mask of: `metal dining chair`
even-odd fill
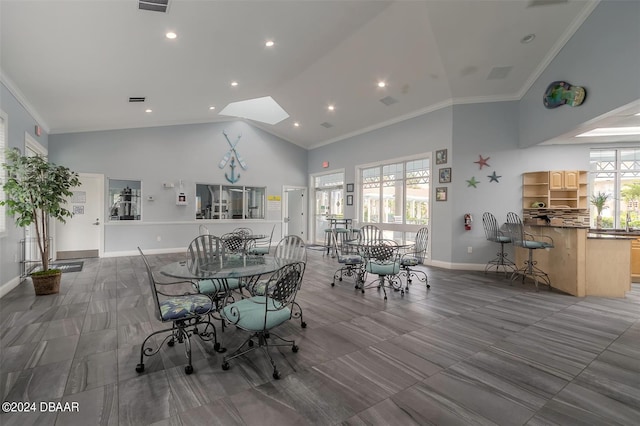
[[[415,266],[422,265],[426,256],[428,247],[428,237],[429,235],[427,226],[418,230],[414,244],[409,250],[409,251],[403,254],[400,261],[401,270],[400,275],[405,276],[407,283],[405,290],[408,291],[413,277],[425,283],[427,290],[430,286],[426,272],[415,268],[417,267]]]
[[[143,342],[140,349],[140,362],[136,367],[136,372],[141,373],[145,371],[144,358],[157,354],[166,341],[168,347],[174,346],[175,342],[184,343],[187,362],[184,370],[187,375],[193,372],[190,336],[197,335],[202,341],[214,341],[214,350],[219,352],[223,351],[220,344],[217,340],[216,328],[211,321],[211,313],[215,312],[216,306],[212,299],[203,294],[193,293],[184,293],[184,285],[192,283],[188,281],[162,282],[156,281],[148,261],[142,250],[138,248],[146,268],[156,319],[164,324],[171,323],[170,327],[156,331],[148,335]],[[169,333],[156,347],[153,337],[162,333]],[[175,288],[175,293],[169,293],[169,288]]]
[[[371,241],[358,247],[365,261],[365,271],[369,274],[377,275],[377,279],[372,283],[368,285],[362,284],[361,287],[362,294],[368,288],[376,286],[378,290],[382,289],[384,293],[384,300],[387,300],[386,286],[404,295],[404,290],[402,287],[402,283],[398,275],[400,271],[400,264],[399,245],[394,240],[383,240]]]
[[[263,349],[273,368],[273,379],[279,379],[281,375],[269,351],[269,347],[280,346],[290,346],[294,353],[298,352],[298,347],[294,340],[288,340],[276,334],[274,329],[295,317],[294,312],[296,295],[301,285],[304,273],[305,266],[304,262],[285,263],[266,283],[265,293],[237,301],[226,306],[221,311],[222,315],[228,323],[250,333],[249,337],[233,352],[223,357],[222,370],[229,370],[230,366],[229,361],[257,349]]]

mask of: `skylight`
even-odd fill
[[[244,118],[273,125],[279,123],[290,116],[270,95],[265,97],[230,103],[218,114],[223,115]]]

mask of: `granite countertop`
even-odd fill
[[[640,237],[640,230],[609,229],[589,229],[589,232],[593,234],[604,235],[619,236],[636,237]]]
[[[633,240],[637,238],[637,236],[627,235],[621,235],[601,233],[591,233],[591,232],[587,234],[587,239],[596,239],[619,240]]]
[[[562,225],[544,224],[528,223],[524,223],[525,226],[537,227],[546,228],[559,228],[580,229],[589,229],[589,226],[569,225]]]

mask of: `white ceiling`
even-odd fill
[[[137,0],[47,1],[0,0],[0,67],[4,81],[50,133],[59,133],[230,120],[218,114],[228,103],[271,95],[291,116],[276,125],[257,124],[262,128],[300,146],[311,148],[456,103],[519,99],[593,9],[598,0],[584,0],[314,1],[204,1],[171,0],[167,14],[139,10]],[[146,96],[145,104],[130,104],[128,97]],[[520,39],[531,33],[537,35],[531,43],[523,44]],[[386,106],[379,100],[389,96],[398,102]],[[176,31],[176,40],[165,39],[166,31]],[[492,73],[508,72],[504,78],[489,78]],[[275,40],[275,47],[267,48],[264,44],[267,39]],[[382,79],[389,85],[381,89],[375,84]],[[335,111],[328,112],[327,105],[335,104]]]

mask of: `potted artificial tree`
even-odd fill
[[[3,168],[8,172],[7,180],[3,187],[7,198],[0,203],[6,205],[8,214],[13,216],[17,226],[24,227],[34,224],[36,235],[35,235],[41,258],[41,270],[31,274],[32,281],[37,295],[58,293],[61,279],[61,271],[57,269],[49,269],[50,249],[50,229],[49,218],[65,222],[65,218],[70,218],[73,214],[64,207],[67,197],[72,195],[70,189],[80,185],[78,174],[65,167],[50,163],[41,156],[22,156],[18,149],[8,149]]]
[[[591,204],[595,207],[597,212],[596,223],[596,229],[602,229],[602,218],[601,214],[603,209],[609,207],[605,205],[610,195],[603,192],[599,192],[596,194],[591,196]]]

